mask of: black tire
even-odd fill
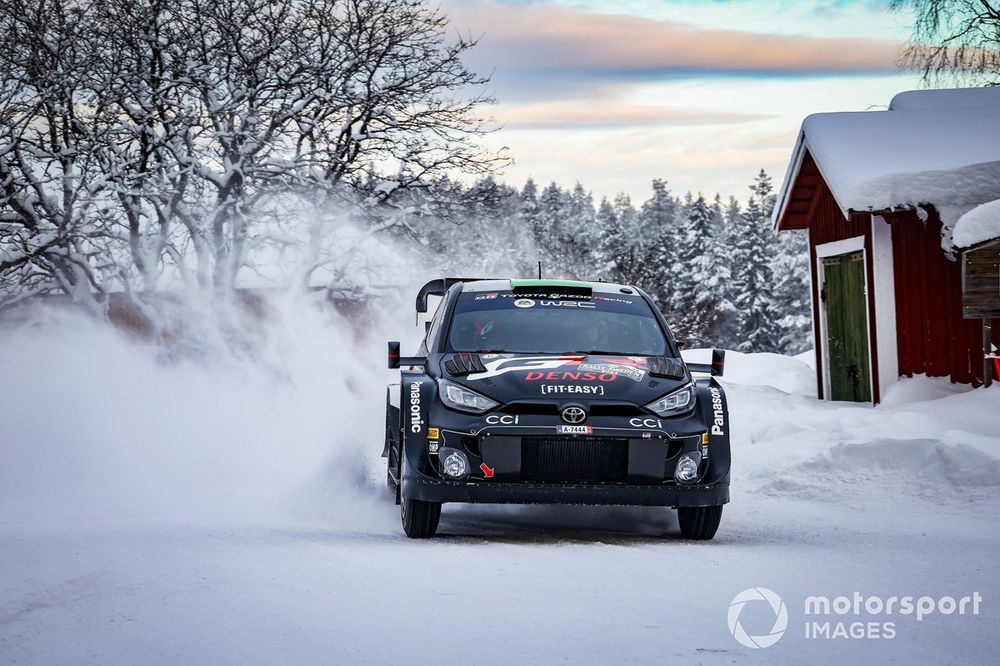
[[[720,524],[723,505],[704,507],[682,507],[677,509],[677,513],[681,534],[684,539],[699,540],[712,540]]]
[[[401,508],[401,519],[403,530],[408,538],[429,538],[435,536],[441,513],[442,504],[438,502],[430,502],[403,498],[400,504]]]

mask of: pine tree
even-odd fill
[[[639,214],[639,219],[644,248],[642,253],[643,260],[646,264],[646,274],[643,285],[666,316],[670,318],[673,291],[672,284],[678,228],[679,201],[670,193],[665,180],[655,178],[652,182],[653,196],[643,204]]]
[[[720,344],[727,349],[735,349],[739,339],[739,314],[735,305],[740,289],[738,271],[734,268],[737,262],[734,249],[737,245],[740,238],[744,224],[743,211],[737,199],[731,195],[723,213],[724,224],[721,236],[720,251],[725,258],[728,265],[730,276],[725,289],[727,302],[732,304],[730,311],[726,314],[720,326]]]
[[[716,216],[712,208],[701,194],[694,200],[689,194],[686,199],[682,229],[677,240],[677,259],[674,270],[675,280],[673,304],[674,327],[678,337],[693,346],[709,346],[717,340],[724,313],[725,297],[725,276],[728,272],[719,250],[719,246],[714,227]]]
[[[784,354],[799,354],[813,347],[810,286],[809,249],[805,230],[788,230],[778,234],[777,249],[771,265],[775,281],[774,291],[776,304],[775,313],[779,329],[778,350]]]
[[[566,198],[566,217],[563,231],[559,238],[559,254],[560,272],[566,276],[575,279],[591,279],[594,275],[593,249],[598,240],[593,200],[592,195],[578,182]]]
[[[605,197],[601,200],[596,215],[596,223],[598,239],[596,257],[596,277],[613,282],[622,282],[622,277],[621,267],[630,262],[628,250],[627,238],[621,227],[618,215],[613,205]]]
[[[734,347],[741,352],[778,351],[780,335],[774,292],[775,284],[771,266],[775,252],[775,237],[771,227],[771,214],[774,204],[773,190],[769,176],[762,169],[750,187],[751,194],[745,210],[729,233],[730,243],[729,252],[732,277],[731,291],[735,308],[736,320]]]

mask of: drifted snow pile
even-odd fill
[[[974,390],[964,385],[951,384],[947,378],[905,377],[891,387],[880,406],[815,400],[815,371],[801,360],[770,354],[743,355],[729,352],[725,377],[733,427],[734,495],[749,494],[859,506],[873,502],[902,505],[920,500],[957,506],[994,501],[1000,489],[1000,435],[994,419],[1000,404],[1000,387]]]

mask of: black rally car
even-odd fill
[[[399,383],[388,386],[385,447],[388,484],[395,489],[405,533],[414,538],[434,536],[444,502],[646,505],[676,507],[682,536],[693,539],[712,539],[729,498],[730,443],[726,395],[712,375],[722,375],[724,352],[714,351],[711,365],[685,364],[661,314],[644,292],[633,286],[587,282],[445,278],[426,283],[417,297],[416,310],[426,313],[428,296],[443,296],[416,357],[400,357],[398,342],[389,342],[389,368],[403,368]]]

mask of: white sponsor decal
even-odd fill
[[[410,429],[412,433],[420,433],[422,428],[420,386],[418,382],[411,382],[410,387]]]
[[[712,400],[713,416],[713,424],[711,430],[711,434],[721,436],[725,434],[723,428],[725,425],[725,415],[722,402],[721,393],[717,387],[710,387],[710,392]]]
[[[594,295],[593,298],[595,300],[611,302],[626,304],[631,305],[635,301],[616,297],[611,297],[599,295]]]
[[[645,376],[645,371],[639,368],[611,363],[581,363],[578,367],[579,370],[610,374],[626,377],[635,381],[640,382]]]
[[[592,434],[592,427],[584,425],[561,425],[557,427],[557,433],[564,434]]]
[[[468,380],[478,380],[495,377],[504,374],[517,371],[549,369],[557,368],[570,363],[578,361],[581,357],[571,358],[548,356],[540,357],[500,358],[484,363],[485,372],[469,374]],[[481,358],[486,359],[486,355]]]
[[[494,425],[500,424],[503,425],[516,425],[519,421],[519,416],[513,415],[488,415],[485,420],[487,424]]]
[[[661,428],[662,425],[660,420],[652,418],[642,418],[635,417],[628,419],[631,426],[638,428]]]
[[[596,395],[604,395],[604,386],[598,385],[594,386],[588,385],[541,385],[541,394],[560,393],[578,393]]]
[[[589,309],[593,309],[596,307],[594,303],[582,301],[544,300],[540,300],[538,305],[545,307],[565,307]],[[515,306],[519,303],[515,302]]]
[[[514,302],[515,306],[519,308],[530,308],[535,305],[535,301],[531,299],[519,299]]]

